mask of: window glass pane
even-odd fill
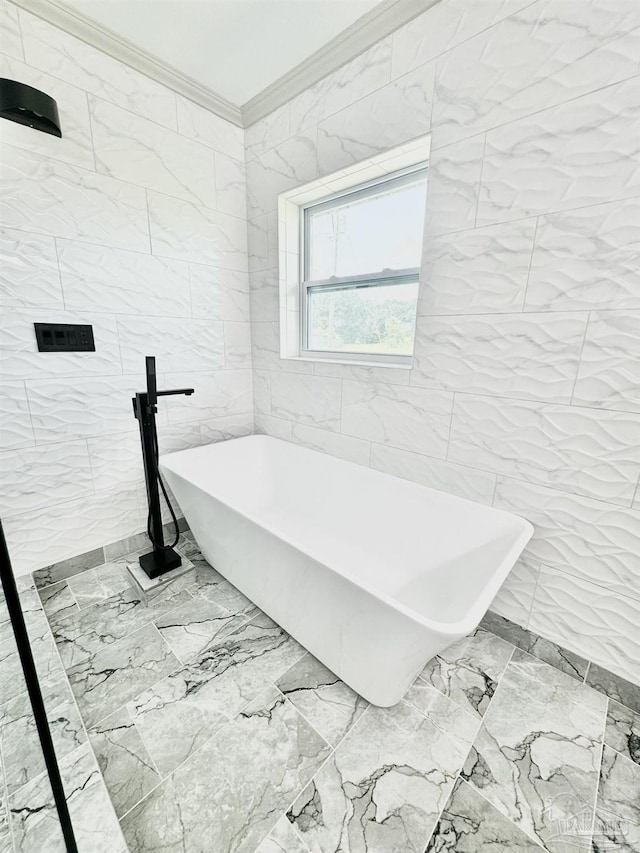
[[[413,351],[418,285],[417,281],[409,283],[335,289],[328,287],[309,287],[308,292],[308,350],[394,355],[412,355]]]
[[[426,195],[426,175],[413,183],[392,187],[385,191],[348,201],[339,202],[333,207],[315,212],[311,209],[308,220],[309,272],[309,280],[324,280],[333,276],[342,277],[380,272],[384,269],[405,269],[420,266]]]

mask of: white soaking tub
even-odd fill
[[[391,706],[399,701],[430,657],[475,629],[532,534],[532,525],[523,518],[271,437],[250,436],[162,456],[160,464],[205,558],[226,578],[352,688],[376,706]]]

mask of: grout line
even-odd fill
[[[495,698],[498,692],[503,685],[509,666],[512,664],[515,653],[519,650],[517,646],[509,641],[499,638],[500,639],[512,646],[512,650],[499,678],[497,681],[497,685],[495,690],[481,719],[481,726],[482,726],[490,713],[492,708],[495,704]]]
[[[148,233],[149,249],[149,255],[153,256],[153,247],[150,214],[149,195],[148,197],[149,190],[145,186],[143,189],[145,200],[145,207],[147,222]],[[186,260],[181,263],[188,263]]]
[[[66,584],[66,588],[73,600],[77,609],[77,614],[74,609],[71,614],[67,614],[67,616],[75,615],[76,617],[87,608],[80,608],[78,601],[72,587],[69,583],[71,579],[79,575],[74,575],[67,578],[63,580]],[[51,621],[54,617],[50,618],[48,614],[44,611],[49,625],[55,644],[55,636],[53,636],[53,627]],[[92,569],[88,569],[78,574],[81,575],[87,574],[90,572],[95,570]],[[48,586],[55,585],[52,584]],[[42,608],[44,609],[44,604]],[[66,667],[65,670],[66,673]]]
[[[431,104],[429,124],[429,133],[433,135],[433,126],[434,128],[433,120],[435,105],[437,97],[439,67],[440,61],[440,57],[435,57],[427,62],[425,65],[432,61],[434,65],[433,82],[431,93]],[[415,69],[411,70],[415,72]]]
[[[557,317],[563,314],[576,315],[581,315],[588,314],[591,310],[625,313],[622,309],[615,308],[607,309],[595,309],[591,308],[575,309],[564,309],[556,311],[546,310],[534,310],[526,311],[514,308],[513,310],[501,311],[479,311],[472,313],[453,312],[443,313],[430,313],[418,315],[419,319],[426,319],[435,320],[452,317],[462,319],[480,317],[529,317],[533,318],[537,315],[543,315],[546,317]],[[472,229],[473,232],[479,229]]]
[[[189,262],[182,262],[186,264],[187,284],[188,288],[189,308],[189,314],[190,318],[194,319],[193,306],[193,283],[191,265]],[[205,319],[209,320],[212,318],[207,318]],[[149,225],[150,228],[150,222]]]
[[[480,169],[477,186],[477,190],[474,220],[474,228],[471,230],[476,230],[478,226],[478,218],[480,206],[480,202],[482,191],[482,185],[483,173],[487,143],[487,133],[485,132],[484,136],[482,152],[480,164]]]
[[[637,483],[636,488],[634,494],[631,499],[630,508],[634,509],[634,504],[636,503],[636,499],[640,504],[640,474],[639,474]]]
[[[147,754],[148,759],[159,778],[162,782],[166,777],[162,773],[152,755],[147,743],[146,738],[138,724],[136,719],[128,707],[130,702],[123,705],[120,710],[124,710],[131,720],[132,725],[142,744]],[[126,813],[130,812],[141,800],[138,800]],[[118,818],[120,822],[122,818]]]
[[[16,18],[18,26],[18,30],[20,41],[20,46],[22,55],[22,59],[17,61],[21,61],[25,64],[29,64],[26,58],[26,53],[24,47],[24,38],[22,30],[22,15],[20,9],[20,7],[14,6],[16,13]]]
[[[29,397],[29,389],[27,385],[27,380],[21,380],[20,384],[23,386],[29,421],[29,430],[30,430],[33,442],[33,446],[38,446],[35,431],[33,424],[33,417],[31,409],[31,403]],[[0,459],[3,453],[8,452],[12,450],[2,451],[0,455]],[[19,451],[26,448],[17,447],[18,452]]]
[[[541,566],[542,565],[539,561],[535,561],[536,565],[534,586],[526,617],[524,628],[525,630],[529,631],[529,626],[537,593],[540,576]]]
[[[417,315],[418,319],[423,320],[427,319],[434,320],[451,317],[461,319],[486,316],[491,317],[512,316],[533,317],[537,315],[542,315],[549,318],[564,314],[580,315],[594,311],[605,314],[618,313],[626,313],[627,309],[619,307],[597,307],[591,306],[582,308],[563,308],[556,310],[545,308],[527,309],[499,310],[491,311],[426,313]],[[481,229],[473,229],[468,232],[456,232],[452,235],[443,236],[454,236],[461,233],[471,233]],[[638,308],[630,308],[628,311],[637,312]],[[259,322],[270,322],[268,321],[255,321]]]
[[[576,365],[575,378],[572,387],[570,398],[570,405],[573,405],[574,396],[582,363],[582,359],[591,319],[591,314],[590,310],[587,314],[587,318]]]
[[[592,814],[591,829],[589,841],[589,849],[597,850],[598,848],[593,843],[596,826],[596,815],[600,791],[600,779],[604,757],[604,746],[605,748],[604,738],[609,705],[609,699],[607,699],[605,710],[605,717],[602,741],[600,744],[600,751],[599,760],[597,763],[597,769],[595,791],[593,799]]]
[[[109,173],[99,172],[98,167],[98,159],[96,154],[96,150],[94,137],[93,118],[89,94],[85,90],[85,99],[87,111],[87,117],[88,121],[91,152],[93,163],[93,170],[98,174],[107,174]],[[71,165],[76,165],[72,163]]]
[[[451,409],[448,428],[448,433],[446,447],[445,451],[444,460],[449,461],[449,455],[451,447],[451,440],[452,428],[454,413],[456,402],[456,393],[454,390],[451,403]],[[464,466],[467,467],[472,467],[470,466]]]
[[[60,292],[62,300],[62,310],[65,311],[69,310],[66,304],[64,282],[63,284],[60,262],[60,257],[58,243],[58,238],[54,236],[52,238],[54,246],[54,250],[56,257],[56,269],[58,281],[60,288]]]
[[[521,313],[526,313],[526,301],[527,295],[533,263],[533,259],[535,251],[540,219],[542,217],[536,216],[532,241],[527,274],[522,299]],[[536,313],[532,311],[531,313]]]
[[[86,437],[80,440],[85,444],[90,477],[92,485],[92,495],[94,496],[98,494],[96,487],[95,475],[94,466],[92,462],[92,455],[90,445],[90,439]]]

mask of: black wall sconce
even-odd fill
[[[48,95],[41,91],[22,83],[0,77],[0,117],[25,125],[60,138],[62,137],[59,115],[56,101]]]

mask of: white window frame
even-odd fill
[[[296,186],[278,194],[277,213],[265,213],[266,236],[277,233],[277,266],[279,349],[279,358],[283,360],[301,361],[310,366],[313,362],[326,364],[349,365],[353,367],[382,367],[402,370],[411,368],[410,358],[402,356],[404,363],[393,362],[388,355],[332,351],[324,355],[314,350],[302,351],[301,316],[301,305],[303,273],[303,219],[301,209],[314,203],[327,201],[370,184],[378,184],[403,171],[412,172],[427,168],[432,140],[429,133],[330,173],[325,174],[303,185]],[[269,273],[265,264],[263,276],[267,285]],[[275,264],[268,266],[272,271]]]
[[[419,283],[420,266],[396,270],[386,269],[377,273],[338,277],[334,276],[325,280],[310,280],[310,219],[312,214],[325,209],[331,209],[345,202],[377,195],[385,187],[399,187],[413,183],[418,176],[426,177],[428,169],[427,164],[423,162],[404,169],[398,170],[325,197],[300,207],[300,357],[314,360],[343,361],[369,363],[373,360],[381,364],[410,367],[414,356],[386,353],[359,353],[346,350],[321,350],[308,348],[309,319],[309,290],[345,290],[412,283]]]

